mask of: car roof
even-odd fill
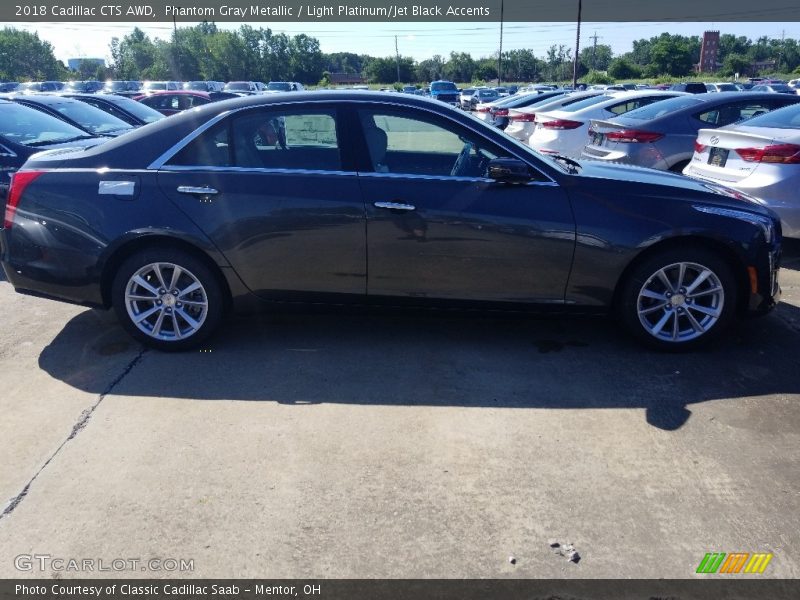
[[[138,96],[143,98],[150,97],[156,97],[164,95],[184,95],[197,96],[206,98],[210,98],[210,95],[206,92],[198,90],[188,90],[180,89],[178,90],[157,90]]]
[[[216,116],[233,111],[249,108],[318,103],[366,102],[389,107],[419,107],[439,114],[446,113],[449,117],[467,127],[475,128],[475,118],[461,111],[436,100],[423,96],[407,94],[388,94],[376,91],[344,90],[320,90],[322,91],[277,92],[273,94],[244,96],[210,103],[185,111],[134,130],[103,143],[102,148],[98,147],[81,154],[81,158],[91,161],[98,152],[121,168],[142,168],[152,163],[168,149]],[[505,135],[500,131],[487,128],[489,137]],[[142,138],[147,138],[147,144],[142,143]],[[135,146],[135,152],[131,151],[130,146]]]
[[[60,94],[18,94],[12,93],[5,97],[11,101],[22,100],[49,106],[59,104],[75,102],[79,102],[79,101]]]

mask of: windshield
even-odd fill
[[[750,127],[761,127],[785,129],[795,129],[800,128],[800,104],[796,104],[779,109],[748,119],[743,125]]]
[[[246,82],[230,82],[225,85],[224,89],[227,90],[250,91],[250,85]]]
[[[431,91],[457,91],[457,88],[455,84],[451,82],[433,82],[431,85]]]
[[[125,129],[131,129],[133,126],[99,109],[76,100],[71,102],[62,102],[51,104],[47,104],[49,108],[55,110],[69,119],[77,123],[82,127],[95,134],[102,134]]]
[[[85,132],[63,121],[34,109],[14,103],[0,104],[0,134],[11,141],[24,145],[34,146],[49,143],[56,143],[92,137]]]
[[[145,90],[166,90],[168,85],[164,82],[147,82],[143,85]]]
[[[291,91],[291,84],[287,82],[270,82],[267,86],[267,90],[280,91]]]
[[[184,84],[183,88],[189,90],[202,91],[207,91],[208,85],[203,81],[191,81],[193,82],[188,82]]]
[[[124,91],[128,89],[128,82],[124,81],[111,81],[105,83],[105,89],[115,91]]]
[[[728,91],[738,91],[738,88],[733,84],[728,83],[726,84],[716,84],[716,88],[721,92]]]
[[[643,107],[636,109],[625,114],[625,119],[650,120],[655,119],[669,113],[700,104],[705,103],[696,97],[688,96],[680,96],[659,101]]]
[[[132,114],[146,123],[151,123],[164,118],[164,115],[156,110],[140,102],[124,97],[118,97],[113,100],[113,103],[128,112]]]

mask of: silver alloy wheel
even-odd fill
[[[710,330],[719,319],[722,314],[725,298],[724,288],[718,276],[708,268],[700,264],[688,262],[679,262],[661,268],[646,281],[639,292],[637,300],[637,311],[640,323],[649,334],[660,340],[670,342],[684,342],[698,338]]]
[[[206,291],[196,276],[189,271],[175,264],[167,262],[150,263],[141,268],[129,278],[125,291],[125,303],[127,312],[131,320],[137,328],[150,337],[164,341],[174,341],[188,338],[199,330],[204,322],[208,313],[208,300]]]

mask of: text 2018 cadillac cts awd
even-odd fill
[[[319,301],[416,305],[452,304],[516,308],[538,306],[614,311],[635,337],[663,349],[691,348],[720,334],[736,316],[767,312],[779,297],[780,223],[772,212],[740,193],[667,173],[539,155],[498,131],[442,103],[415,96],[349,92],[312,92],[247,97],[209,105],[151,124],[95,148],[48,152],[32,157],[15,176],[8,198],[2,235],[2,264],[16,290],[115,310],[125,328],[139,341],[166,351],[195,347],[218,327],[225,311],[254,303]]]

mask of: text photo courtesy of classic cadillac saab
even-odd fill
[[[166,351],[195,347],[221,325],[225,312],[275,302],[379,303],[392,305],[571,309],[615,313],[628,330],[650,346],[667,350],[692,348],[721,334],[737,317],[768,312],[779,298],[780,221],[771,211],[738,191],[669,173],[540,155],[495,129],[446,104],[417,96],[337,91],[250,96],[197,108],[143,127],[93,148],[47,152],[32,157],[12,179],[2,232],[2,264],[15,290],[98,307],[113,307],[126,330],[143,343]]]

